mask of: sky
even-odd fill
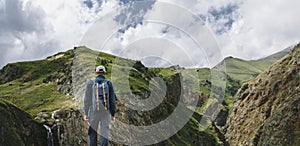
[[[300,20],[297,16],[300,12],[300,0],[294,0],[183,0],[157,0],[138,2],[133,0],[23,0],[0,0],[0,68],[11,62],[26,61],[40,59],[50,56],[58,52],[69,50],[77,46],[86,45],[92,49],[99,50],[99,44],[89,44],[86,39],[97,22],[110,26],[104,26],[96,29],[95,36],[108,32],[112,26],[119,31],[113,34],[107,39],[103,38],[106,42],[103,51],[123,57],[142,60],[149,66],[164,66],[172,64],[180,64],[181,66],[196,67],[212,66],[219,62],[221,58],[231,56],[248,60],[262,58],[287,48],[300,42]],[[214,58],[213,52],[206,49],[213,46],[202,44],[200,48],[196,43],[192,41],[190,34],[199,29],[191,25],[195,23],[203,25],[206,33],[210,32],[210,40],[214,39],[220,53],[221,57]],[[170,22],[154,22],[144,21],[153,18],[159,19],[165,14],[170,14],[168,17]],[[198,21],[195,20],[187,14],[187,17],[180,17],[176,13],[180,11],[183,13],[187,12],[196,17]],[[186,59],[179,59],[188,57],[194,63],[188,63]],[[164,2],[170,5],[171,9],[162,5]],[[103,23],[107,19],[112,19],[108,22]],[[173,23],[179,26],[167,25]],[[99,35],[99,40],[103,37]],[[111,15],[115,15],[112,17],[107,17]],[[190,25],[186,26],[184,22]],[[194,51],[201,48],[200,51]]]

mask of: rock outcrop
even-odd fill
[[[266,71],[253,80],[243,85],[236,95],[233,112],[227,123],[226,133],[226,137],[229,144],[234,146],[239,145],[295,145],[300,145],[300,43],[286,56],[272,66]]]
[[[33,120],[31,116],[27,113],[18,108],[11,104],[1,99],[0,100],[0,118],[1,116],[0,125],[0,146],[20,146],[24,145],[29,146],[33,145],[36,146],[43,146],[47,145],[47,132],[43,125]]]
[[[39,113],[35,119],[39,121],[51,129],[52,136],[50,140],[48,141],[52,141],[54,145],[58,145],[62,146],[69,145],[78,146],[87,145],[87,123],[84,122],[82,116],[81,112],[77,110],[68,110],[60,109],[49,113],[49,112],[44,111]]]
[[[0,70],[0,84],[3,84],[18,78],[22,76],[22,74],[23,74],[21,69],[15,64],[10,64],[6,65],[3,69]]]

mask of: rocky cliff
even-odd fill
[[[57,145],[63,146],[67,145],[78,146],[86,145],[87,143],[87,123],[83,121],[83,119],[82,115],[79,110],[65,109],[61,109],[51,112],[43,111],[37,114],[35,118],[36,121],[38,121],[47,127],[49,127],[48,132],[51,132],[52,137],[48,137],[48,141],[52,143],[55,146],[59,146]]]
[[[268,146],[275,145],[292,145],[296,146],[300,145],[300,43],[286,56],[272,66],[266,71],[254,79],[249,82],[244,84],[238,92],[235,97],[234,107],[233,112],[227,123],[226,136],[228,143],[233,146],[240,145],[246,146],[247,145],[264,145]]]
[[[20,146],[24,145],[29,146],[29,145],[38,146],[43,146],[47,145],[47,132],[43,125],[39,123],[32,119],[31,115],[25,112],[13,105],[1,99],[0,100],[0,118],[1,116],[0,125],[0,146]]]

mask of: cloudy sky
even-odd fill
[[[161,14],[170,13],[174,10],[173,15],[167,16],[176,19],[179,26],[181,26],[181,22],[191,22],[201,23],[213,36],[223,57],[232,56],[244,59],[258,59],[277,52],[297,43],[300,42],[300,20],[297,16],[300,12],[300,0],[294,0],[194,0],[161,0],[144,2],[139,4],[133,0],[17,0],[0,0],[0,68],[10,62],[41,59],[54,54],[58,52],[67,50],[79,45],[86,45],[96,50],[100,48],[85,43],[84,39],[94,25],[103,19],[109,19],[108,15],[115,14],[112,19],[117,25],[112,26],[122,26],[122,28],[118,28],[118,33],[114,33],[106,44],[104,51],[118,55],[135,59],[143,59],[144,56],[134,55],[140,46],[146,46],[146,49],[155,47],[154,52],[166,49],[158,54],[165,54],[157,58],[154,54],[144,62],[155,62],[154,66],[160,62],[160,65],[168,64],[168,59],[182,57],[180,54],[187,53],[189,57],[195,59],[199,58],[200,53],[191,53],[197,46],[190,43],[191,39],[188,33],[181,32],[187,28],[180,28],[170,25],[166,25],[168,22],[161,23],[143,22],[148,18],[156,17]],[[175,10],[179,10],[181,8],[197,17],[201,21],[190,20],[183,16],[181,17],[177,15]],[[209,66],[214,64],[220,60],[217,59],[213,62],[201,59],[192,66]],[[172,5],[172,10],[165,8],[159,4],[163,2]],[[110,27],[102,27],[96,31],[100,34]],[[174,62],[185,66],[190,64],[183,62]],[[142,51],[144,55],[152,51]],[[158,58],[163,61],[153,61]],[[121,10],[117,13],[114,13],[115,10]],[[121,49],[127,48],[126,52]],[[159,44],[161,45],[153,45],[153,43]],[[128,26],[128,21],[131,22]]]

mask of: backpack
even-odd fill
[[[103,98],[104,102],[104,106],[106,111],[107,109],[107,100],[109,99],[108,95],[109,97],[109,89],[108,82],[107,80],[103,80],[102,83],[95,82],[94,85],[95,90],[96,88],[95,92],[96,90],[95,96],[96,94],[96,104],[97,110],[100,110],[100,99]]]

